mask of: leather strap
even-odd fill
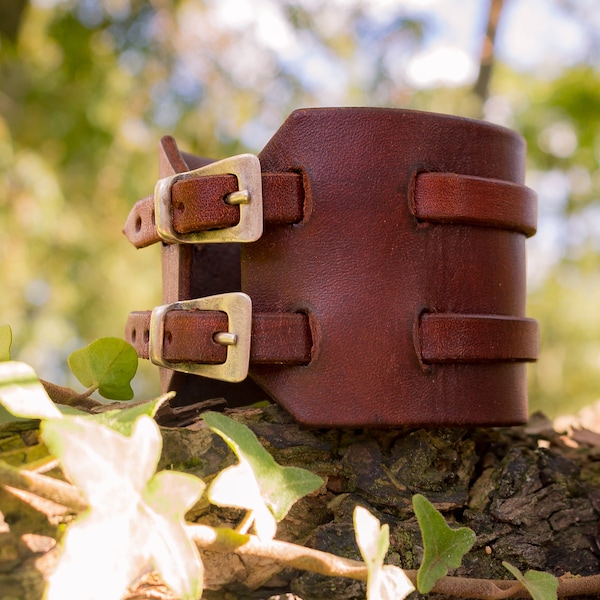
[[[417,177],[413,198],[416,219],[429,222],[454,224],[475,225],[518,231],[529,237],[535,234],[537,221],[537,199],[534,191],[524,186],[505,181],[447,173],[421,173]]]
[[[237,190],[237,178],[232,175],[212,175],[175,182],[172,189],[172,212],[174,228],[178,232],[183,234],[199,231],[232,227],[239,222],[239,207],[224,203],[225,196]],[[262,180],[264,222],[271,224],[292,224],[301,221],[303,214],[304,191],[302,174],[293,173],[263,173]],[[123,230],[127,237],[135,247],[141,248],[160,241],[155,225],[154,216],[154,198],[150,196],[138,201],[130,212]]]
[[[536,231],[537,213],[536,194],[527,187],[509,182],[450,173],[420,173],[416,175],[412,199],[412,208],[417,219],[426,222],[485,226],[516,231],[531,237]],[[237,190],[237,178],[232,175],[200,177],[176,182],[172,189],[172,214],[175,231],[182,234],[234,226],[239,220],[239,207],[226,204],[223,197]],[[270,225],[299,223],[302,219],[304,210],[304,185],[302,175],[295,173],[262,173],[264,222]],[[123,231],[134,247],[141,248],[160,241],[154,222],[154,199],[150,196],[136,202],[129,215]]]
[[[171,362],[182,362],[216,364],[226,362],[226,347],[214,341],[213,337],[216,333],[227,331],[228,326],[226,313],[214,311],[190,311],[174,310],[167,313],[165,320],[165,336],[163,350],[163,358]],[[309,317],[302,313],[255,313],[253,317],[250,362],[258,364],[282,364],[293,365],[308,364],[311,358],[312,340]],[[150,311],[131,312],[126,325],[126,339],[134,346],[140,357],[149,358]]]
[[[419,341],[422,360],[426,363],[463,363],[517,361],[531,361],[536,359],[539,349],[537,322],[532,319],[492,315],[472,315],[424,313],[419,320]]]
[[[531,319],[491,315],[436,314],[424,313],[419,320],[417,345],[424,363],[468,363],[536,360],[538,351],[537,322]],[[296,365],[311,363],[312,337],[308,315],[301,313],[255,313],[253,317],[250,361],[255,364],[285,364]],[[214,364],[226,361],[226,348],[212,340],[217,332],[227,331],[227,318],[224,313],[211,311],[190,311],[172,310],[165,317],[164,357],[167,361]],[[150,311],[130,312],[126,327],[126,338],[136,349],[140,357],[149,358]]]

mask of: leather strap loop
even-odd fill
[[[537,219],[537,198],[535,192],[529,188],[511,182],[447,173],[419,173],[416,179],[413,196],[413,210],[417,219],[428,222],[464,224],[492,227],[521,232],[529,237],[535,234]]]
[[[211,175],[176,182],[172,187],[173,224],[176,231],[182,234],[199,231],[232,227],[239,222],[239,207],[224,203],[224,197],[238,189],[237,178],[232,175]],[[301,221],[303,217],[304,197],[303,176],[297,173],[263,173],[262,181],[264,221],[270,224],[292,224]],[[123,232],[135,247],[141,248],[161,241],[155,226],[154,209],[154,198],[150,196],[137,202],[128,216]]]
[[[536,320],[506,316],[423,313],[419,320],[419,342],[421,358],[427,364],[517,361],[533,361],[538,356],[538,328]],[[188,311],[174,310],[166,314],[165,321],[164,357],[167,361],[215,364],[225,362],[227,349],[213,340],[214,333],[227,331],[227,316],[218,311]],[[252,328],[251,362],[257,364],[309,364],[311,357],[312,339],[308,315],[300,313],[254,313]],[[126,338],[136,349],[140,357],[149,358],[150,311],[131,312],[126,327]]]
[[[536,232],[537,212],[536,194],[530,188],[510,182],[456,174],[455,173],[420,173],[416,178],[412,199],[413,211],[418,220],[437,223],[450,223],[491,227],[511,230],[531,236]],[[237,178],[232,175],[211,175],[176,182],[172,189],[173,222],[175,230],[182,234],[199,231],[232,227],[239,221],[239,207],[226,204],[222,198],[237,190]],[[302,220],[304,207],[304,188],[302,175],[297,173],[262,173],[264,221],[270,224],[293,224]],[[135,204],[128,217],[123,232],[135,247],[141,248],[160,241],[155,225],[153,197],[146,197]]]
[[[214,364],[226,362],[226,347],[214,341],[213,337],[215,333],[227,331],[228,326],[226,314],[218,311],[190,311],[174,310],[167,313],[165,320],[165,334],[163,358],[171,362],[185,362]],[[253,313],[250,362],[260,364],[285,364],[294,365],[307,364],[311,361],[312,338],[309,317],[302,313]],[[134,347],[141,358],[149,358],[149,339],[151,311],[140,311],[130,313],[126,326],[126,338]]]
[[[419,322],[419,342],[422,361],[426,363],[463,363],[521,361],[533,361],[537,359],[539,348],[538,324],[534,319],[495,315],[477,315],[430,313],[422,313]]]

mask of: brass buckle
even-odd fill
[[[221,160],[193,170],[175,174],[159,180],[156,184],[154,193],[155,215],[157,231],[162,240],[168,243],[209,243],[254,242],[262,236],[263,228],[262,179],[259,158],[252,154],[242,154]],[[221,175],[230,174],[237,176],[239,190],[227,196],[225,202],[240,205],[240,221],[235,225],[228,228],[182,234],[175,231],[172,216],[172,187],[176,181],[209,175]]]
[[[166,368],[229,382],[241,382],[247,377],[249,365],[252,317],[252,303],[249,296],[240,292],[232,292],[223,294],[190,300],[180,301],[157,307],[152,311],[150,323],[149,356],[154,364]],[[227,346],[227,357],[225,363],[209,364],[167,361],[163,357],[163,350],[166,314],[173,310],[187,310],[220,311],[228,315],[228,332],[217,332],[214,337],[216,342]]]

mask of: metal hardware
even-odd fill
[[[233,192],[226,195],[224,199],[225,203],[232,205],[248,204],[250,201],[250,195],[248,190],[238,190],[240,191]]]
[[[155,186],[154,197],[156,226],[158,233],[162,240],[168,243],[209,243],[254,242],[262,236],[263,228],[262,179],[259,158],[252,154],[242,154],[214,162],[194,170],[176,174],[159,180]],[[210,175],[221,175],[230,174],[237,176],[239,190],[228,195],[225,201],[231,204],[239,205],[240,219],[238,223],[230,228],[218,229],[182,234],[175,231],[173,224],[171,191],[174,184],[178,181]]]
[[[152,362],[159,366],[174,370],[203,376],[208,378],[234,382],[242,381],[248,376],[252,319],[252,303],[249,296],[239,291],[191,300],[180,301],[157,307],[152,311],[150,325],[149,355]],[[226,313],[228,317],[228,331],[215,333],[215,341],[227,347],[227,357],[225,363],[211,364],[166,361],[163,357],[163,349],[165,333],[165,315],[172,310],[183,310],[218,311]]]
[[[218,332],[213,335],[213,339],[216,343],[227,346],[237,345],[237,334],[228,332]]]

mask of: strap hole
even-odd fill
[[[172,334],[170,331],[166,331],[164,335],[164,340],[166,345],[171,344],[172,340]]]
[[[137,336],[137,330],[135,329],[133,329],[130,334],[132,343],[135,344]]]
[[[185,205],[183,202],[178,202],[176,208],[178,212],[183,213],[185,210]]]
[[[139,233],[141,231],[142,227],[142,220],[141,216],[137,216],[135,223],[135,229],[136,233]]]
[[[144,332],[143,339],[145,344],[149,343],[150,336],[150,332],[149,329],[145,329]]]

